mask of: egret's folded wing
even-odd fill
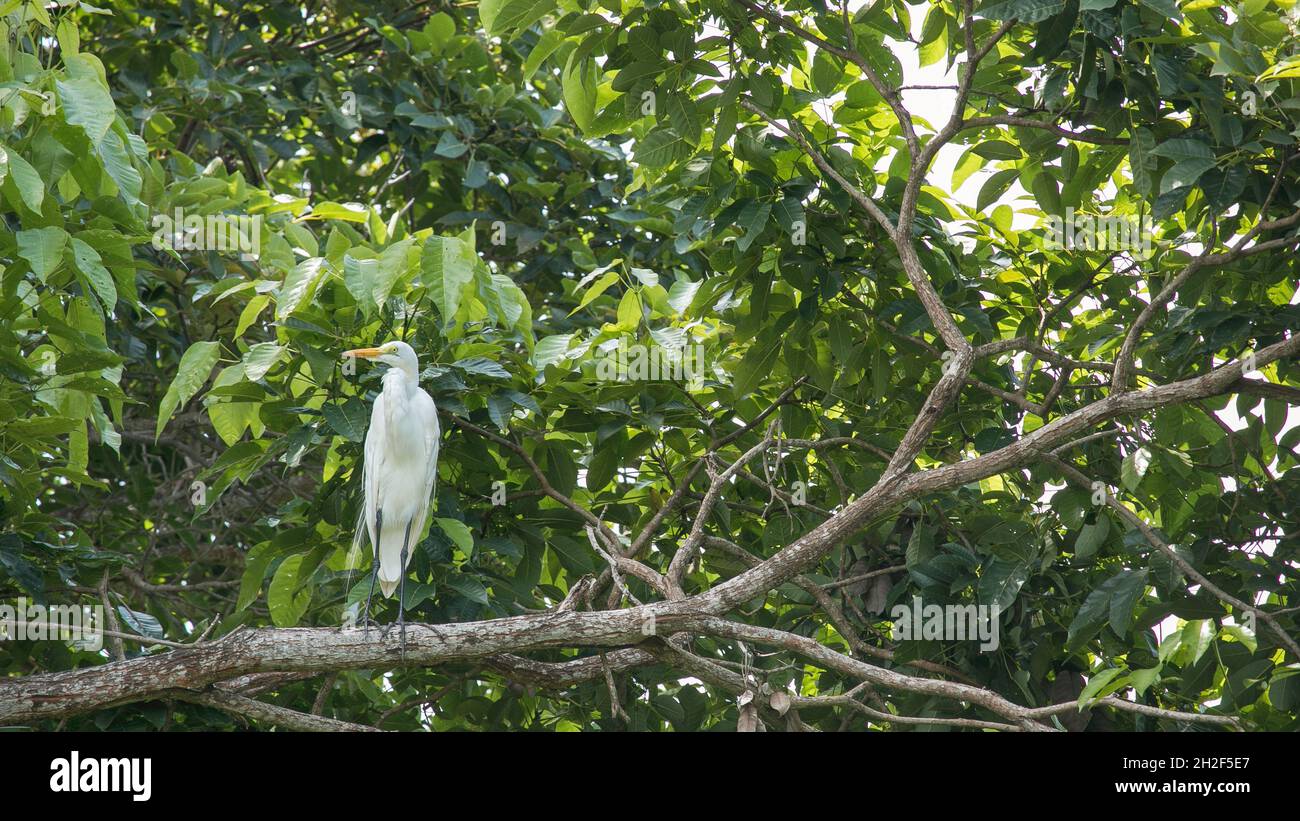
[[[414,408],[420,419],[422,427],[425,432],[425,442],[426,464],[421,498],[425,500],[425,504],[421,506],[412,523],[412,534],[417,540],[423,532],[434,490],[436,486],[437,468],[440,446],[440,428],[436,406],[431,397],[421,390],[416,399]]]
[[[383,407],[384,398],[382,392],[375,400],[365,442],[363,458],[363,475],[362,484],[364,500],[359,513],[359,518],[364,517],[364,528],[359,520],[354,539],[354,551],[362,543],[363,533],[368,535],[372,551],[377,539],[375,528],[376,513],[379,504],[380,480],[384,470],[383,461],[384,457],[382,444],[386,437],[386,414]]]

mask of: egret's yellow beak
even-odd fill
[[[382,353],[381,348],[360,348],[346,351],[341,355],[344,357],[365,358],[370,359],[379,357]]]

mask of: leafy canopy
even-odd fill
[[[812,559],[749,591],[726,615],[911,675],[966,683],[1028,707],[1080,701],[1056,720],[1071,728],[1175,729],[1185,722],[1102,706],[1111,693],[1167,710],[1233,716],[1253,728],[1296,729],[1300,714],[1296,559],[1300,428],[1287,420],[1300,388],[1294,356],[1269,357],[1241,383],[1097,416],[1053,455],[1016,446],[1125,393],[1196,378],[1288,339],[1300,325],[1294,257],[1300,63],[1292,2],[992,0],[974,5],[883,0],[843,8],[823,2],[492,0],[471,4],[221,2],[127,9],[0,3],[0,502],[0,594],[111,605],[120,631],[180,642],[250,626],[340,625],[366,591],[368,562],[349,555],[374,370],[344,371],[341,350],[403,337],[420,353],[423,383],[447,418],[434,516],[414,555],[407,618],[435,624],[499,619],[555,607],[572,595],[583,612],[705,593],[788,548]],[[859,685],[846,670],[702,632],[673,654],[627,655],[557,681],[504,659],[342,672],[324,679],[326,716],[388,728],[725,729],[754,726],[944,728],[943,719],[1006,720],[988,707],[907,687],[881,691],[873,709],[940,722],[922,726],[815,702],[788,713],[771,693],[836,696]],[[919,596],[928,604],[998,605],[1001,644],[889,638],[890,608]],[[231,727],[240,719],[211,707],[146,700],[72,716],[72,728]],[[99,655],[56,642],[0,643],[0,670],[13,677],[171,650],[113,638]],[[1151,254],[1051,242],[1051,218],[1079,214],[1145,225]],[[699,354],[698,378],[609,378],[611,354],[686,346]],[[257,251],[186,247],[184,217],[253,217]],[[994,453],[1009,461],[951,486],[852,508],[902,480]],[[910,108],[914,65],[945,75],[956,116]],[[323,679],[285,676],[258,697],[309,714]],[[526,653],[537,662],[579,664],[594,651],[577,641]],[[745,668],[761,683],[762,711],[743,697]],[[939,152],[956,155],[949,180],[931,171]],[[606,554],[631,562],[613,583]]]

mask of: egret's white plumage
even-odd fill
[[[354,539],[357,548],[367,535],[375,557],[377,581],[385,597],[389,597],[398,589],[426,521],[430,499],[435,483],[441,431],[434,401],[418,384],[419,365],[415,351],[405,342],[393,341],[376,348],[351,350],[344,355],[377,360],[390,366],[382,379],[382,390],[375,400],[365,441],[363,468],[364,501]],[[380,531],[376,532],[377,521],[381,523]],[[407,550],[403,563],[403,548]]]

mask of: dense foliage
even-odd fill
[[[1296,352],[1250,359],[1300,330],[1294,246],[1300,196],[1300,58],[1293,4],[1279,0],[1007,0],[833,5],[815,0],[484,0],[480,3],[161,2],[106,8],[0,2],[0,598],[109,604],[115,631],[175,642],[209,641],[240,628],[344,625],[369,587],[369,559],[350,555],[366,426],[379,369],[345,369],[340,351],[400,337],[413,345],[446,424],[434,511],[408,577],[408,619],[433,624],[500,619],[559,607],[595,611],[702,594],[828,524],[848,530],[810,564],[791,568],[726,614],[916,678],[965,683],[1029,708],[1079,700],[1046,726],[1161,730],[1216,725],[1099,702],[1112,694],[1164,710],[1232,716],[1248,729],[1300,729],[1300,452]],[[248,693],[285,708],[383,728],[730,729],[742,726],[945,730],[998,712],[926,689],[875,687],[792,649],[703,632],[558,683],[505,656],[283,676]],[[891,639],[889,610],[920,596],[926,603],[999,605],[1001,643]],[[260,720],[204,703],[125,699],[131,703],[62,717],[68,728],[225,728]],[[1195,378],[1244,359],[1252,364],[1226,388],[1100,415],[1049,448],[1014,449],[1046,425],[1132,392]],[[110,636],[101,654],[51,642],[0,642],[0,671],[11,679],[180,649]],[[1080,214],[1148,224],[1151,254],[1051,242],[1051,218]],[[188,247],[172,216],[254,216],[256,250]],[[857,520],[850,504],[916,474],[973,461],[976,475],[935,492],[911,493]],[[950,72],[959,115],[908,112],[904,63]],[[610,374],[611,356],[688,346],[696,372]],[[596,652],[578,641],[519,650],[538,662],[564,662]],[[926,173],[942,145],[959,154],[950,180]]]

